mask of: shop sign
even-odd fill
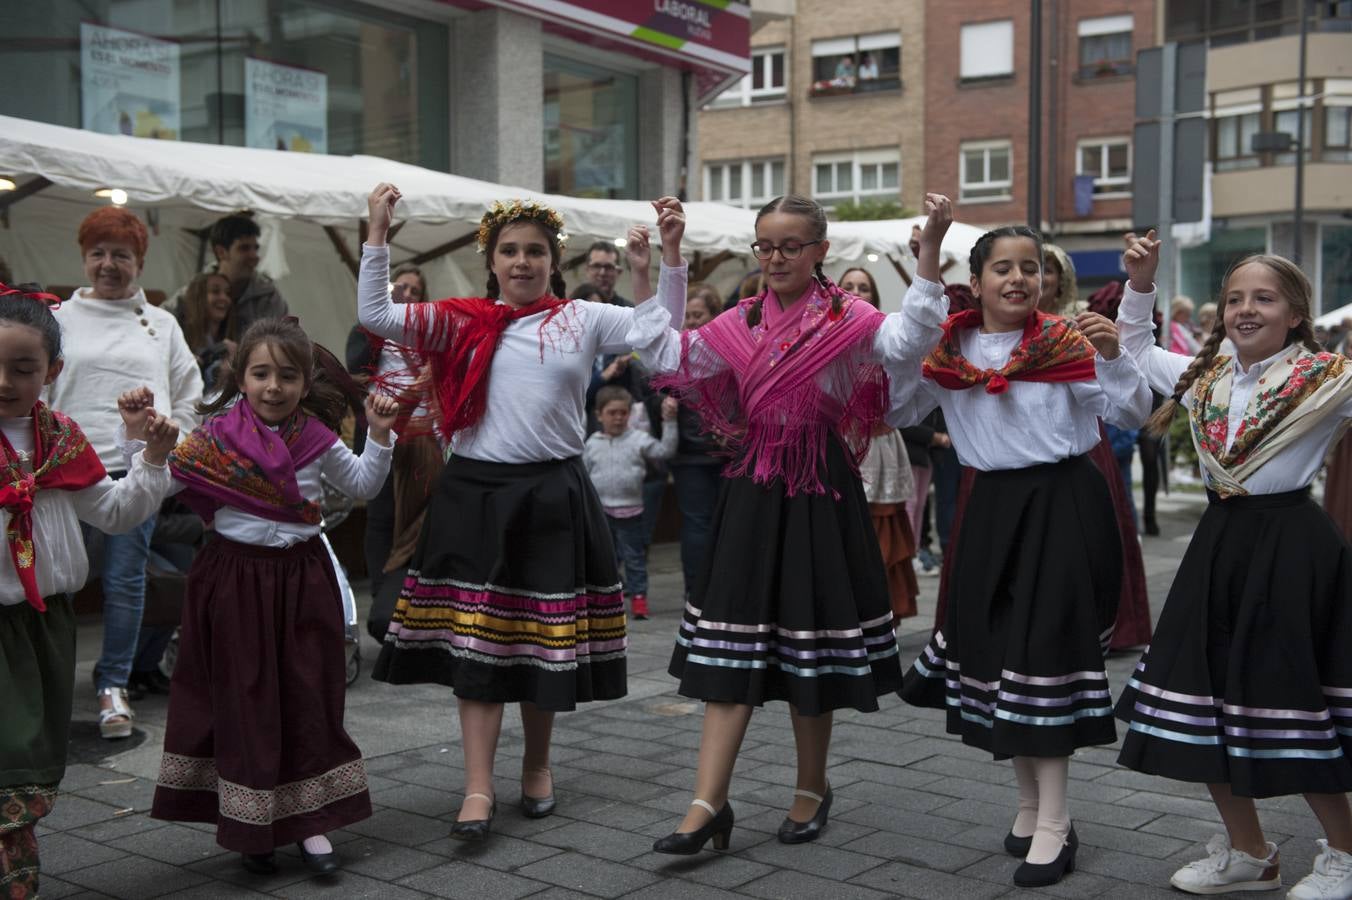
[[[180,57],[177,43],[104,26],[81,23],[81,84],[82,128],[96,132],[173,140],[180,136]]]
[[[327,76],[322,72],[250,58],[245,59],[245,144],[250,147],[301,152],[327,153]]]
[[[570,0],[487,0],[494,5],[514,9],[559,23],[581,27],[593,32],[620,37],[686,60],[694,66],[718,69],[728,74],[745,74],[750,72],[750,5],[732,0]]]

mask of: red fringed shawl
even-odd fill
[[[696,408],[708,429],[725,440],[733,458],[724,474],[730,477],[748,476],[762,485],[782,477],[787,494],[826,492],[821,477],[827,440],[832,434],[842,441],[856,470],[887,407],[888,383],[881,366],[871,359],[873,338],[885,317],[868,303],[831,285],[813,287],[808,295],[785,311],[772,291],[745,300],[696,331],[682,333],[681,364],[676,372],[654,379],[654,386],[671,391]],[[762,321],[749,327],[748,313],[759,303]],[[838,298],[840,310],[832,310],[832,297]]]
[[[406,344],[418,348],[430,364],[438,411],[439,427],[448,442],[456,432],[475,427],[486,412],[490,368],[501,336],[513,321],[541,313],[547,313],[540,327],[542,359],[549,322],[572,301],[547,295],[527,306],[519,308],[487,298],[456,298],[427,303],[409,304],[406,313]],[[447,348],[436,352],[425,349],[431,347]]]
[[[1011,380],[1065,383],[1094,380],[1096,376],[1094,366],[1095,348],[1066,318],[1036,311],[1028,317],[1021,340],[1002,370],[978,369],[963,356],[960,343],[961,331],[981,326],[983,316],[978,308],[950,315],[943,325],[943,335],[935,349],[923,363],[923,375],[946,389],[961,391],[983,383],[987,393],[995,395],[1005,392]]]
[[[46,608],[37,586],[32,514],[35,497],[39,490],[81,490],[99,482],[106,476],[105,468],[78,425],[70,418],[38,402],[33,410],[34,450],[30,471],[25,473],[20,456],[0,431],[0,507],[11,515],[4,535],[28,604],[45,613]]]

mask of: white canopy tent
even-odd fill
[[[0,253],[21,280],[71,285],[84,283],[74,236],[79,222],[100,200],[92,192],[103,187],[125,190],[128,207],[144,214],[153,231],[142,284],[172,293],[211,259],[199,233],[223,213],[252,209],[263,228],[263,271],[274,277],[292,309],[316,340],[340,348],[356,316],[352,265],[357,257],[367,194],[378,181],[395,182],[402,191],[392,260],[420,260],[436,296],[464,295],[482,292],[482,264],[474,253],[473,236],[482,213],[495,200],[516,197],[542,199],[563,214],[570,237],[570,251],[579,252],[594,240],[622,238],[632,222],[652,223],[652,207],[644,201],[603,200],[541,194],[367,156],[318,155],[108,135],[0,115],[0,175],[16,180],[18,190],[0,194]],[[832,223],[829,268],[834,274],[855,263],[869,266],[893,309],[900,303],[901,283],[894,266],[914,270],[908,244],[914,220]],[[688,204],[684,253],[704,269],[735,258],[741,265],[725,265],[717,283],[725,286],[756,265],[748,249],[754,238],[754,212],[721,204],[696,202]],[[961,270],[980,229],[954,224],[943,245],[944,256]]]

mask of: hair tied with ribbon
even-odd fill
[[[12,287],[0,282],[0,298],[9,297],[27,297],[43,303],[53,310],[59,309],[62,304],[61,298],[56,295],[42,291],[35,285],[21,285]]]

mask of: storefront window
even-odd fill
[[[1322,224],[1321,229],[1321,312],[1327,312],[1352,303],[1352,226]]]
[[[544,58],[544,141],[545,191],[584,197],[634,199],[638,197],[637,77],[546,54]]]
[[[72,127],[181,140],[344,154],[370,154],[444,170],[449,165],[447,30],[442,26],[357,3],[310,0],[54,0],[39,4],[18,4],[6,12],[6,40],[0,47],[7,86],[0,98],[0,113]]]
[[[1235,261],[1249,254],[1267,252],[1267,232],[1265,228],[1232,228],[1213,227],[1211,240],[1202,246],[1181,249],[1179,271],[1180,293],[1192,298],[1197,305],[1217,299],[1224,274]]]

